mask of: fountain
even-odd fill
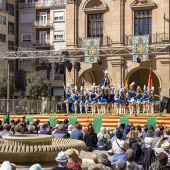
[[[55,158],[60,151],[64,151],[68,149],[73,148],[77,149],[79,152],[86,147],[86,144],[82,141],[78,140],[55,138],[54,139],[52,135],[36,135],[33,134],[29,135],[22,135],[4,136],[3,139],[0,139],[0,162],[7,160],[14,163],[18,165],[31,164],[37,163],[37,162],[41,164],[51,164],[55,163]]]

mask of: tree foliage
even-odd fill
[[[52,86],[51,85],[51,82],[47,79],[45,79],[39,72],[35,72],[31,74],[26,77],[26,83],[27,81],[26,90],[26,96],[31,97],[34,99],[39,99],[41,97],[47,97],[48,95],[48,87]]]
[[[6,76],[2,77],[2,79],[0,81],[0,98],[7,98],[7,77]],[[14,93],[15,89],[12,76],[10,76],[9,79],[9,91],[10,89],[9,94],[10,96],[8,97],[12,98]]]

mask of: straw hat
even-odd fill
[[[69,157],[68,162],[81,162],[82,161],[79,157],[79,151],[75,149],[69,149],[65,151],[66,155]]]
[[[136,139],[137,137],[138,136],[136,131],[134,130],[130,130],[127,136],[129,138],[131,138]]]
[[[165,140],[161,146],[163,150],[170,150],[170,144],[168,140]]]

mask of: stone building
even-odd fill
[[[18,45],[21,49],[38,50],[60,50],[61,48],[66,49],[65,37],[66,39],[66,30],[65,32],[66,26],[65,20],[66,14],[66,0],[19,0],[18,5],[18,22],[19,32]],[[63,84],[64,79],[64,75],[56,73],[54,69],[54,63],[52,63],[50,71],[45,64],[43,64],[44,60],[40,58],[35,59],[30,59],[19,61],[19,67],[23,69],[28,75],[32,72],[37,71],[41,72],[44,77],[49,79],[52,83],[54,97],[59,98],[64,95]]]
[[[0,3],[0,57],[4,58],[4,53],[2,52],[5,52],[9,50],[16,50],[17,40],[16,42],[17,36],[17,24],[16,20],[17,12],[17,0],[1,0]],[[6,68],[7,64],[5,60],[0,60],[0,73],[1,71],[0,77],[3,77],[6,73]],[[9,66],[10,66],[9,70],[12,75],[15,67],[15,62],[13,61],[9,61]]]
[[[67,83],[72,83],[78,86],[81,86],[83,71],[85,76],[85,85],[87,88],[91,88],[92,84],[101,84],[103,75],[103,70],[108,69],[109,81],[111,85],[122,85],[124,82],[124,78],[127,71],[128,71],[129,83],[133,81],[138,85],[142,87],[148,83],[149,68],[152,68],[153,85],[155,88],[155,93],[161,96],[170,96],[170,45],[170,0],[93,0],[67,0],[68,3],[66,7],[66,45],[67,49],[73,49],[81,52],[77,53],[81,57],[81,70],[77,73],[73,68],[71,72],[66,73]],[[132,39],[133,35],[149,35],[149,46],[148,48],[149,60],[147,61],[137,63],[132,61]],[[83,53],[84,45],[82,39],[90,37],[100,37],[100,62],[96,63],[85,63],[84,60]]]

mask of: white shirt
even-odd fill
[[[117,140],[113,141],[113,143],[112,143],[112,148],[115,154],[124,154],[125,153],[125,151],[121,150],[124,149],[124,143],[125,141],[124,140],[119,140],[118,138]],[[119,144],[119,146],[118,145]],[[121,146],[119,147],[119,146]],[[120,147],[122,147],[120,148]],[[121,149],[121,148],[123,148]],[[117,141],[117,142],[116,141]],[[118,144],[117,144],[118,143]]]
[[[145,147],[148,148],[152,145],[151,144],[153,138],[151,137],[145,137],[144,141],[145,143]]]

